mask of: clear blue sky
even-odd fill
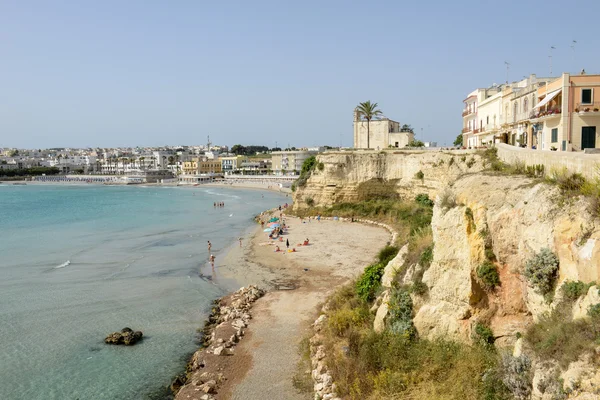
[[[555,45],[553,71],[600,73],[600,2],[596,1],[386,1],[132,1],[58,1],[0,0],[0,147],[109,146],[144,146],[205,143],[208,133],[215,144],[308,145],[352,145],[352,110],[360,101],[376,101],[386,116],[415,127],[418,138],[450,144],[461,129],[462,100],[471,89],[505,81],[505,61],[511,62],[510,81],[530,74],[549,75],[549,47]],[[573,39],[578,40],[574,53],[570,47]]]

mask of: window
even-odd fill
[[[489,116],[487,116],[486,119],[486,125],[489,125]]]
[[[551,142],[554,143],[558,142],[558,128],[553,128],[551,132]]]
[[[523,112],[527,112],[528,110],[528,99],[526,98],[524,98],[523,107]]]
[[[591,104],[592,102],[592,89],[582,89],[581,99],[581,103],[584,104]]]

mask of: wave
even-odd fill
[[[72,261],[68,260],[67,261],[61,264],[54,267],[54,269],[58,269],[66,267],[70,265]]]

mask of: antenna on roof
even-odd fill
[[[509,80],[509,73],[510,63],[509,63],[505,61],[504,63],[506,67],[506,84],[508,84]]]
[[[572,50],[573,55],[573,59],[575,62],[576,64],[575,55],[575,47],[577,43],[577,41],[576,40],[572,40],[571,46],[570,46]]]
[[[550,78],[552,75],[552,51],[557,48],[553,47],[555,46],[551,46],[550,49],[550,53],[549,57],[550,63]]]

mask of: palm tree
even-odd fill
[[[145,169],[144,160],[145,162],[145,158],[146,157],[143,156],[139,157],[140,169]]]
[[[372,103],[369,101],[361,103],[355,108],[358,113],[359,117],[367,121],[367,148],[370,148],[370,121],[374,118],[382,114],[381,110],[377,109],[378,103]]]

